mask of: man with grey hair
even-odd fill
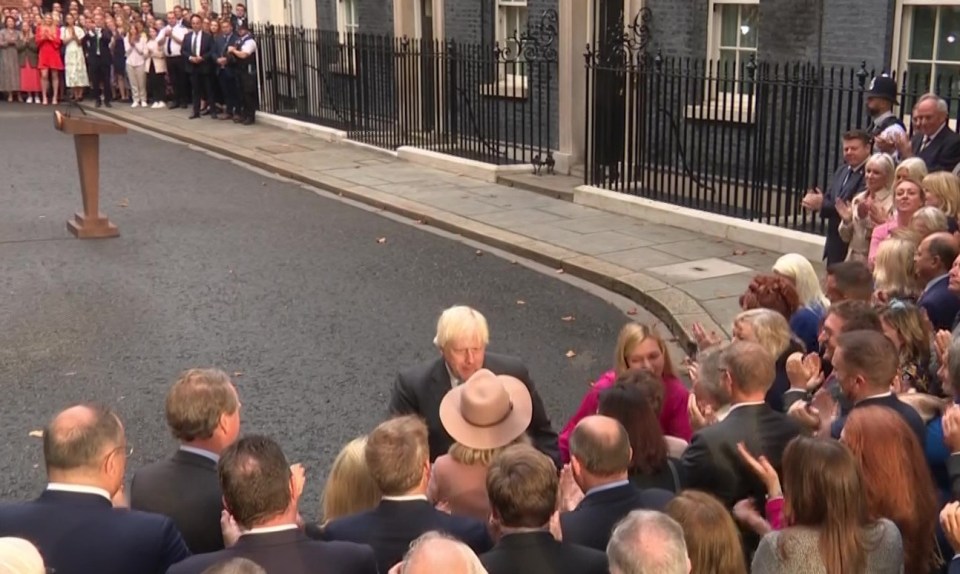
[[[527,432],[536,448],[551,457],[559,468],[561,462],[558,444],[558,438],[526,367],[519,358],[486,352],[490,337],[487,321],[480,312],[468,306],[458,305],[444,310],[437,323],[436,335],[433,342],[440,356],[399,372],[388,407],[392,416],[414,414],[424,419],[429,430],[430,462],[447,453],[454,440],[443,427],[439,414],[440,403],[447,391],[463,383],[482,368],[499,375],[509,375],[523,382],[530,392],[534,411]]]
[[[606,549],[610,565],[610,574],[689,574],[691,567],[683,531],[679,524],[668,516],[660,512],[645,510],[635,510],[626,516],[615,528]]]
[[[431,531],[424,534],[412,542],[410,548],[401,562],[390,569],[389,574],[432,574],[441,572],[445,574],[488,574],[479,559],[468,546],[456,539],[435,531]]]
[[[254,562],[246,558],[238,557],[214,565],[203,571],[203,574],[267,574],[267,571]]]
[[[918,157],[924,161],[929,171],[952,171],[960,162],[960,136],[948,126],[949,116],[947,102],[935,94],[929,93],[922,96],[914,108],[912,119],[915,129],[915,134],[912,140],[908,140],[905,133],[898,140],[898,147],[901,158]]]
[[[696,362],[690,364],[690,377],[693,382],[688,408],[692,428],[696,430],[723,420],[729,411],[731,399],[729,391],[722,383],[720,357],[727,344],[723,344],[708,348],[698,353]]]

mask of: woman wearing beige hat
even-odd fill
[[[0,541],[0,571],[4,574],[45,574],[46,570],[43,559],[35,546],[30,542],[24,539],[11,537],[2,537]]]
[[[532,418],[532,399],[527,387],[519,380],[511,376],[497,375],[486,369],[480,369],[463,384],[448,391],[441,402],[439,415],[444,429],[455,441],[446,455],[438,457],[433,466],[427,496],[432,502],[445,508],[454,514],[473,517],[485,522],[489,519],[490,507],[485,485],[487,469],[494,457],[507,446],[521,442],[529,442],[525,432]]]

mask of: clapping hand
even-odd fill
[[[704,350],[713,346],[718,345],[723,341],[718,334],[714,331],[707,333],[700,322],[695,322],[692,326],[693,335],[697,345],[700,350]]]
[[[822,361],[820,357],[817,353],[809,353],[805,355],[797,351],[789,356],[786,363],[786,371],[791,389],[797,389],[809,391],[815,388],[821,383],[823,378],[822,371]]]
[[[761,536],[765,535],[773,530],[769,522],[767,522],[756,508],[752,499],[745,499],[736,503],[733,508],[732,515],[739,521]]]
[[[766,487],[768,496],[773,498],[782,496],[782,492],[780,480],[778,474],[764,455],[755,458],[749,451],[744,442],[739,442],[737,445],[738,452],[746,464],[761,481]]]
[[[946,445],[952,454],[960,452],[960,406],[956,405],[951,405],[945,412],[942,419],[942,423],[945,447]]]
[[[807,192],[801,203],[803,208],[812,211],[818,211],[822,208],[823,202],[823,195],[821,189],[815,186],[813,189]]]
[[[305,469],[301,463],[297,463],[290,466],[290,470],[292,475],[293,487],[293,495],[294,499],[299,499],[303,492],[306,478],[305,475]]]
[[[225,547],[229,548],[236,544],[242,534],[242,530],[233,517],[226,509],[221,511],[220,525]]]
[[[904,159],[913,156],[912,145],[909,136],[905,133],[900,133],[895,136],[895,138],[893,142],[897,150],[900,154],[901,159]]]
[[[837,198],[834,203],[834,206],[838,214],[843,221],[849,223],[852,219],[852,209],[849,203],[845,200],[841,198]]]
[[[952,340],[952,333],[948,330],[943,330],[943,329],[936,332],[934,339],[934,343],[940,365],[943,365],[947,363],[947,351]]]
[[[940,514],[940,522],[947,539],[956,554],[960,549],[960,502],[952,501],[945,505]]]
[[[701,409],[695,394],[691,393],[688,398],[688,414],[691,426],[694,431],[698,430],[716,423],[717,419],[712,406],[708,405]]]
[[[809,431],[815,431],[819,429],[821,425],[821,418],[816,409],[812,407],[811,403],[804,401],[797,401],[789,407],[787,415]]]
[[[576,508],[584,497],[584,494],[577,483],[574,477],[571,465],[567,464],[562,468],[559,483],[559,497],[560,511],[570,511]]]

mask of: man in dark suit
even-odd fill
[[[766,493],[765,487],[742,461],[737,449],[738,443],[743,442],[752,453],[765,456],[779,473],[783,451],[788,443],[801,432],[799,425],[783,414],[772,409],[764,402],[765,396],[775,377],[775,359],[758,343],[736,341],[723,350],[720,359],[721,375],[730,393],[732,406],[724,419],[695,433],[682,459],[688,481],[687,488],[703,490],[716,496],[729,508],[742,499],[762,499]]]
[[[945,232],[930,234],[919,243],[914,260],[914,270],[919,283],[925,286],[917,303],[925,312],[935,330],[951,330],[954,319],[960,310],[960,297],[949,290],[949,275],[950,269],[960,252],[956,239],[952,234]]]
[[[112,32],[104,26],[102,14],[95,14],[94,19],[94,27],[84,37],[82,41],[84,51],[86,56],[87,68],[89,75],[96,107],[103,105],[107,107],[112,107],[111,102],[112,91],[110,85],[110,78],[113,59],[110,47]]]
[[[614,526],[631,511],[639,509],[662,510],[674,495],[668,491],[654,488],[642,490],[637,488],[627,479],[632,453],[626,429],[616,420],[609,417],[594,415],[583,418],[575,427],[570,439],[571,464],[564,471],[562,495],[566,500],[570,474],[584,496],[574,509],[560,514],[559,519],[563,541],[604,551]]]
[[[239,30],[241,26],[249,26],[249,19],[246,14],[246,9],[244,3],[237,3],[234,14],[231,14],[230,19],[233,25],[233,30]]]
[[[920,98],[913,110],[912,120],[916,132],[912,140],[908,140],[905,135],[898,140],[898,148],[902,158],[917,157],[923,160],[929,172],[940,171],[952,171],[960,161],[960,136],[948,126],[948,107],[946,101],[934,94],[926,94]]]
[[[827,234],[823,257],[828,265],[843,261],[847,256],[848,244],[839,236],[839,226],[841,219],[836,208],[836,201],[841,200],[849,203],[856,194],[864,188],[864,167],[871,152],[870,136],[863,130],[852,130],[843,134],[842,141],[844,164],[836,170],[830,180],[825,194],[817,187],[806,194],[802,201],[802,206],[809,211],[819,211],[822,218],[826,219]]]
[[[237,68],[235,59],[232,63],[228,57],[228,49],[238,41],[239,37],[234,31],[229,20],[224,20],[221,24],[221,34],[215,39],[216,75],[224,101],[224,114],[221,119],[230,120],[239,115],[239,81],[237,75]]]
[[[213,103],[213,96],[211,80],[211,73],[213,68],[214,40],[211,34],[202,30],[202,18],[198,15],[193,15],[190,19],[192,30],[185,35],[181,48],[185,72],[191,79],[193,114],[188,118],[195,119],[200,117],[201,109],[201,99],[205,100],[210,112],[210,117],[216,120],[217,116]]]
[[[549,522],[557,506],[558,479],[554,464],[550,458],[527,445],[517,445],[508,448],[494,459],[487,472],[487,491],[491,504],[493,521],[499,528],[501,536],[494,548],[479,558],[489,574],[512,574],[517,571],[526,574],[608,574],[607,556],[601,551],[573,544],[567,541],[558,542],[549,531]]]
[[[487,322],[480,312],[465,306],[455,306],[444,311],[438,322],[434,344],[440,349],[441,357],[420,364],[399,373],[391,398],[389,410],[393,415],[415,414],[425,419],[429,431],[430,461],[446,453],[454,442],[442,425],[439,415],[439,406],[445,394],[452,388],[461,384],[482,367],[499,375],[510,375],[522,381],[530,391],[533,407],[533,416],[527,432],[537,449],[550,456],[559,467],[560,459],[557,434],[552,428],[548,415],[525,367],[518,358],[485,352],[490,337]]]
[[[890,391],[899,370],[899,360],[896,348],[884,334],[873,330],[860,330],[843,333],[837,336],[837,346],[832,359],[834,373],[841,391],[853,406],[851,410],[872,405],[885,406],[897,412],[917,435],[921,445],[926,441],[926,429],[923,420],[914,408],[898,399],[897,395]],[[830,436],[839,440],[847,416],[842,414],[831,419],[821,408],[821,432],[828,430]]]
[[[392,419],[380,424],[368,435],[365,450],[365,459],[372,475],[384,497],[375,509],[334,520],[326,525],[321,535],[326,540],[350,541],[371,546],[376,554],[379,572],[387,572],[402,559],[411,542],[424,533],[434,530],[444,532],[464,542],[476,553],[486,552],[492,545],[486,525],[472,518],[451,515],[436,509],[427,499],[426,495],[430,473],[429,455],[426,426],[418,417],[410,415]]]
[[[865,262],[852,260],[837,263],[827,266],[824,291],[832,305],[848,300],[856,300],[871,303],[873,294],[873,279],[871,271]]]
[[[217,470],[220,453],[238,438],[240,427],[240,404],[236,390],[226,373],[218,369],[191,369],[183,374],[168,392],[166,400],[166,419],[174,437],[180,441],[180,447],[172,457],[144,467],[135,473],[131,485],[131,508],[163,514],[171,518],[179,529],[192,553],[197,554],[216,551],[224,548],[221,530],[222,497]]]
[[[234,545],[224,550],[192,557],[171,568],[167,574],[199,574],[212,565],[237,557],[248,558],[271,574],[377,574],[375,558],[371,548],[346,542],[334,543],[315,541],[308,538],[297,525],[298,504],[304,485],[303,469],[298,465],[291,469],[279,445],[267,437],[253,435],[242,438],[224,451],[218,464],[219,477],[227,511],[240,529],[239,538]]]
[[[113,500],[122,499],[122,488],[128,450],[122,423],[111,409],[97,405],[77,405],[62,411],[43,429],[43,448],[49,483],[38,499],[28,502],[0,506],[0,537],[13,536],[27,539],[39,549],[46,565],[58,574],[120,574],[141,573],[162,574],[172,565],[188,557],[189,552],[173,522],[165,516],[114,508]]]

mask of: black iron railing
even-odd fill
[[[875,72],[860,68],[825,68],[803,63],[775,64],[760,62],[753,55],[744,55],[739,62],[670,58],[648,53],[625,38],[588,48],[586,55],[587,81],[585,183],[697,209],[814,233],[823,233],[822,219],[801,209],[800,200],[809,188],[823,186],[842,160],[841,135],[847,130],[866,127],[870,120],[864,107],[865,93]],[[898,113],[908,116],[917,99],[931,88],[930,77],[896,76],[900,89]],[[956,79],[943,77],[931,83],[937,93],[948,101],[953,122],[960,108]]]
[[[550,10],[504,45],[470,44],[454,40],[438,41],[363,34],[340,35],[336,32],[266,25],[258,28],[263,111],[348,131],[349,138],[387,149],[414,146],[494,164],[533,163],[545,160],[557,146],[557,87],[556,12]]]

